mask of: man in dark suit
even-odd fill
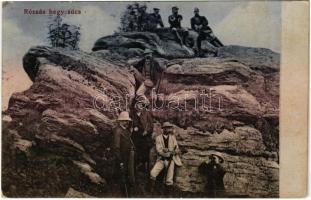
[[[219,163],[217,163],[216,160],[216,155],[213,154],[209,156],[209,162],[203,162],[199,167],[199,172],[206,176],[207,180],[206,189],[206,193],[208,197],[223,197],[225,192],[225,186],[224,188],[223,178],[225,174],[226,173],[224,169],[220,164],[221,163],[223,163],[223,159],[219,156]]]
[[[158,27],[159,25],[162,29],[164,26],[160,13],[159,15],[159,13],[160,9],[158,8],[154,8],[154,13],[151,13],[149,16],[149,28],[147,28],[151,31],[155,31]]]
[[[117,120],[118,124],[113,130],[113,148],[116,159],[116,176],[118,177],[120,184],[124,197],[129,197],[134,194],[135,178],[135,147],[133,142],[131,138],[131,128],[130,124],[132,120],[131,119],[128,112],[124,111],[119,115]]]
[[[168,21],[170,25],[170,27],[176,38],[176,39],[180,44],[182,47],[185,43],[186,38],[188,35],[188,31],[182,28],[181,26],[181,22],[183,18],[182,15],[178,14],[178,12],[179,8],[175,6],[173,7],[172,8],[172,16],[171,14],[168,18]]]
[[[191,19],[191,28],[196,31],[199,35],[197,39],[197,42],[198,54],[201,54],[201,45],[202,41],[208,39],[210,43],[216,47],[220,47],[223,46],[223,45],[213,33],[212,29],[208,26],[208,21],[205,16],[201,16],[199,13],[199,9],[198,8],[194,8],[194,15]]]

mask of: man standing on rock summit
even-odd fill
[[[135,147],[133,142],[131,138],[131,130],[130,125],[131,119],[128,112],[124,111],[119,114],[117,121],[118,125],[113,129],[113,147],[116,159],[116,172],[116,176],[118,176],[122,192],[125,197],[129,197],[134,194],[135,178],[135,162],[134,164],[135,156]]]

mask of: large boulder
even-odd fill
[[[157,57],[165,59],[168,67],[162,78],[158,101],[151,101],[153,107],[152,114],[155,122],[154,135],[161,134],[160,122],[169,121],[173,123],[182,153],[181,157],[184,165],[176,171],[176,187],[181,192],[190,193],[194,196],[203,192],[206,179],[198,171],[198,167],[212,153],[217,153],[225,159],[224,166],[226,173],[224,181],[228,196],[274,197],[278,196],[278,133],[279,83],[279,55],[269,50],[234,46],[223,47],[216,50],[218,57],[197,58],[187,52],[192,50],[181,47],[168,36],[167,42],[163,42],[166,34],[152,33],[125,33],[101,38],[96,43],[92,53],[45,47],[33,47],[25,54],[23,62],[25,71],[34,83],[27,91],[13,94],[9,102],[8,110],[4,112],[3,151],[3,191],[5,195],[22,197],[41,196],[68,197],[69,190],[96,197],[107,196],[113,179],[112,128],[117,115],[121,110],[132,109],[132,102],[135,95],[136,82],[129,69],[128,58],[141,56],[143,49],[148,48],[154,51]],[[10,170],[13,165],[15,170]]]
[[[4,180],[16,179],[12,183],[14,189],[6,188],[9,183],[3,182],[5,195],[12,196],[56,196],[60,197],[65,195],[69,187],[95,195],[103,195],[103,191],[108,189],[106,180],[111,179],[113,158],[110,148],[112,139],[112,127],[119,111],[128,109],[134,94],[135,82],[134,77],[128,71],[127,66],[118,66],[106,60],[97,58],[86,53],[78,51],[67,51],[63,49],[55,49],[47,47],[35,47],[30,49],[24,57],[24,69],[33,81],[33,85],[26,91],[13,94],[10,99],[6,117],[11,119],[7,124],[3,134],[3,144],[9,146],[6,152],[3,174]],[[114,98],[128,93],[128,98],[118,104],[109,104]],[[105,111],[98,109],[106,105],[110,106]],[[38,182],[36,188],[29,181]],[[17,170],[10,171],[12,165],[16,166]],[[21,161],[22,165],[16,164]]]
[[[206,180],[203,175],[198,173],[198,166],[208,159],[208,155],[218,152],[225,160],[224,167],[227,172],[224,179],[227,196],[278,197],[279,166],[278,155],[279,148],[278,143],[279,137],[278,133],[279,105],[279,55],[268,50],[235,46],[219,48],[222,52],[222,57],[178,59],[169,62],[175,63],[167,68],[166,74],[162,77],[162,82],[158,96],[158,101],[153,101],[153,115],[159,122],[170,121],[175,125],[176,135],[183,153],[182,158],[184,165],[177,171],[176,184],[182,191],[194,192],[203,193]],[[243,55],[248,53],[248,57]]]
[[[153,51],[156,56],[169,59],[178,58],[192,58],[196,56],[194,50],[196,39],[198,35],[195,31],[189,30],[186,42],[192,45],[182,45],[176,41],[175,36],[169,28],[162,28],[164,29],[159,29],[155,32],[133,32],[117,33],[113,35],[107,36],[101,38],[96,41],[92,49],[94,52],[103,51],[104,49],[104,52],[108,50],[110,54],[116,54],[123,58],[131,58],[137,56],[141,56],[145,49],[149,49]],[[208,55],[214,56],[217,52],[217,48],[205,41],[202,46],[203,51]]]

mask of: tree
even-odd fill
[[[75,50],[79,49],[78,45],[80,40],[81,33],[80,30],[80,26],[74,25],[70,25],[66,23],[62,23],[63,19],[59,16],[56,16],[48,25],[48,37],[47,37],[52,47],[58,47],[65,48],[73,50]]]

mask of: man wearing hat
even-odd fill
[[[156,62],[155,61],[153,57],[152,52],[152,51],[148,49],[146,49],[144,53],[144,58],[135,64],[135,66],[140,73],[141,73],[143,77],[143,81],[136,91],[136,94],[138,98],[143,98],[143,100],[148,100],[148,98],[150,94],[150,92],[153,87],[158,88],[160,83],[161,76],[165,69],[165,66],[158,65],[160,64]]]
[[[221,156],[213,154],[212,154],[210,155],[209,156],[209,161],[206,161],[202,163],[199,167],[199,172],[204,175],[205,175],[207,179],[206,190],[207,197],[224,197],[225,195],[225,189],[224,185],[223,178],[225,174],[226,173],[224,169],[221,165],[224,161],[224,160]]]
[[[181,26],[181,22],[183,18],[182,15],[178,14],[178,12],[179,8],[175,6],[173,7],[172,8],[172,16],[171,14],[168,18],[168,21],[170,25],[170,27],[176,38],[176,39],[181,45],[182,47],[185,43],[185,40],[188,34],[188,32],[184,29]]]
[[[163,28],[164,26],[161,16],[159,13],[160,9],[158,8],[153,8],[154,12],[149,15],[149,31],[155,31],[158,27],[159,26]]]
[[[135,176],[134,170],[135,170],[134,158],[135,156],[135,147],[133,142],[131,138],[131,128],[130,124],[132,120],[131,119],[128,112],[124,111],[119,114],[117,121],[118,125],[113,129],[113,149],[115,154],[116,160],[116,176],[118,176],[122,192],[125,197],[129,197],[134,192]]]
[[[165,181],[168,191],[172,190],[173,183],[174,171],[175,165],[179,166],[183,166],[181,160],[179,156],[180,152],[176,138],[172,133],[174,131],[173,126],[170,122],[165,122],[162,127],[164,132],[160,135],[156,137],[156,149],[158,156],[157,155],[157,160],[155,164],[150,173],[151,183],[151,192],[153,192],[156,178],[164,168],[166,171]]]
[[[210,43],[216,47],[218,47],[223,46],[221,42],[215,37],[212,30],[208,25],[208,21],[205,16],[201,16],[199,13],[199,9],[198,8],[194,8],[194,17],[191,18],[191,28],[196,31],[199,35],[197,39],[197,43],[198,53],[200,56],[201,52],[201,42],[206,39],[208,38]]]

